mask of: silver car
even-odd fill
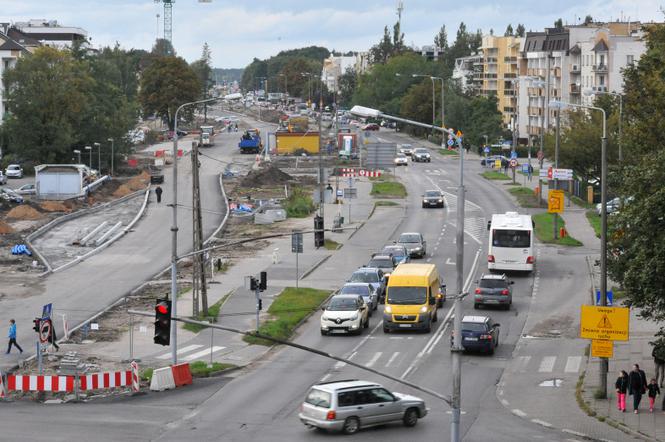
[[[373,285],[369,283],[359,282],[348,282],[340,289],[339,294],[348,294],[359,295],[363,297],[363,299],[369,308],[369,316],[372,316],[372,311],[377,309],[378,305],[378,295]]]
[[[379,384],[358,380],[345,380],[317,384],[311,387],[302,405],[299,417],[302,423],[309,427],[335,431],[341,431],[347,434],[353,434],[364,428],[395,422],[402,422],[405,426],[412,427],[416,425],[419,419],[425,417],[428,411],[423,400],[414,396],[398,393],[392,393]]]

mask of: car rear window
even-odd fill
[[[350,280],[352,282],[359,282],[374,283],[379,281],[378,275],[376,273],[364,272],[354,272],[351,277]]]
[[[340,290],[340,294],[355,294],[359,295],[368,296],[369,295],[369,291],[367,286],[345,286]]]
[[[505,280],[497,279],[481,279],[480,282],[480,287],[483,288],[503,288],[507,287],[507,284]]]
[[[305,400],[306,403],[319,407],[330,408],[331,393],[327,392],[314,388],[312,388],[308,394]]]
[[[398,247],[394,248],[390,247],[392,248],[386,248],[381,252],[384,253],[391,253],[396,257],[401,257],[406,256],[406,252],[405,251],[402,247]]]
[[[463,322],[462,325],[462,331],[479,332],[483,332],[487,331],[487,329],[484,323],[467,323]]]

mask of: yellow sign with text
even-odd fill
[[[502,161],[500,160],[495,160],[494,168],[499,169],[501,169],[502,165]]]
[[[625,341],[629,339],[629,319],[630,315],[629,308],[596,306],[583,305],[581,308],[580,333],[581,338],[597,340],[620,340]]]
[[[613,358],[613,342],[608,340],[599,340],[593,339],[591,345],[591,356],[601,358]]]
[[[562,213],[564,208],[564,190],[549,190],[548,197],[548,213]]]

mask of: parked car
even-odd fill
[[[339,331],[355,334],[361,334],[363,328],[367,328],[369,324],[369,308],[360,295],[335,295],[331,299],[327,306],[323,307],[323,313],[320,320],[320,327],[321,335],[327,335],[334,332]]]
[[[499,330],[500,324],[494,323],[489,316],[463,316],[461,323],[461,328],[462,338],[461,342],[463,350],[481,351],[493,354],[495,349],[499,344]],[[451,333],[451,347],[453,342],[454,337]]]
[[[501,168],[505,168],[509,163],[510,159],[506,157],[501,155],[492,155],[494,156],[489,156],[486,158],[482,158],[481,160],[481,164],[482,166],[486,166],[494,168],[496,160],[500,160],[501,162]]]
[[[367,381],[357,380],[345,380],[315,384],[308,392],[299,414],[300,421],[308,427],[334,431],[340,431],[347,434],[353,434],[364,428],[395,422],[401,422],[408,427],[416,426],[418,420],[426,416],[428,412],[425,402],[418,397],[389,391],[379,384]]]
[[[408,252],[410,257],[414,257],[423,258],[426,256],[426,242],[421,234],[417,232],[409,232],[405,233],[402,233],[396,242],[396,244],[402,245],[406,248]]]
[[[444,206],[444,198],[443,193],[439,190],[427,190],[422,196],[422,208],[432,207],[436,207],[443,208]]]
[[[408,166],[408,159],[405,154],[401,153],[398,153],[394,158],[394,162],[395,166]]]
[[[7,178],[22,178],[23,176],[23,170],[21,166],[17,164],[9,164],[5,171],[5,174]]]
[[[371,123],[364,125],[362,128],[362,130],[367,131],[378,131],[380,130],[380,126],[378,124],[372,123]]]
[[[399,148],[399,152],[402,153],[407,156],[411,156],[413,152],[413,148],[411,144],[401,144],[401,147]]]
[[[7,178],[5,174],[0,170],[0,185],[3,185],[7,183]]]
[[[18,188],[12,190],[18,194],[21,195],[32,195],[36,194],[36,188],[35,184],[29,183]]]
[[[382,270],[384,275],[387,280],[396,266],[396,261],[392,254],[374,254],[371,258],[366,267],[378,268]]]
[[[380,303],[384,303],[386,282],[383,272],[381,269],[373,267],[362,267],[355,271],[348,280],[348,282],[359,282],[368,283],[372,285],[376,292]]]
[[[505,274],[485,274],[477,281],[477,285],[474,296],[474,308],[477,309],[481,306],[487,305],[500,306],[506,310],[510,309],[512,302],[512,285],[515,281],[509,281]]]
[[[371,316],[373,311],[377,309],[378,305],[378,296],[374,288],[371,284],[367,283],[357,282],[347,283],[339,290],[339,294],[361,295],[363,299],[369,308],[369,316]]]
[[[392,254],[395,262],[398,265],[402,263],[408,263],[410,260],[409,253],[403,245],[391,244],[393,245],[386,245],[380,253],[383,254]]]
[[[621,197],[616,197],[606,203],[606,210],[608,215],[610,215],[619,212],[621,205]],[[601,216],[601,212],[602,204],[598,203],[596,206],[596,212],[598,216]],[[623,200],[623,205],[627,204],[633,201],[634,197],[630,196]]]
[[[19,204],[24,202],[24,198],[11,189],[6,188],[2,188],[1,190],[0,188],[0,197],[8,201],[16,203],[20,203]]]
[[[411,157],[411,158],[413,162],[431,162],[431,156],[429,152],[426,148],[417,148],[413,150]]]

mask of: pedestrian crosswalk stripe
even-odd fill
[[[564,371],[567,373],[577,373],[579,370],[580,365],[582,360],[582,356],[571,356],[567,358],[567,360]]]
[[[398,356],[399,356],[400,352],[394,352],[392,356],[390,357],[385,366],[386,367],[392,366],[391,365]]]
[[[212,346],[212,352],[210,348],[208,348],[203,350],[186,356],[182,358],[185,361],[191,361],[202,358],[211,354],[219,351],[225,348],[227,348],[223,346]]]
[[[201,347],[203,347],[203,345],[199,345],[193,344],[195,345],[190,345],[185,347],[179,348],[177,351],[177,355],[180,355],[197,349]],[[163,360],[171,358],[172,354],[171,352],[164,354],[157,357],[157,359],[161,359]]]
[[[376,352],[372,358],[366,363],[366,367],[372,367],[378,360],[382,355],[382,352]]]
[[[538,371],[541,372],[552,372],[553,370],[556,359],[556,356],[545,356],[541,361]]]
[[[347,365],[347,363],[342,361],[339,361],[335,363],[333,368],[337,370],[342,368]]]

